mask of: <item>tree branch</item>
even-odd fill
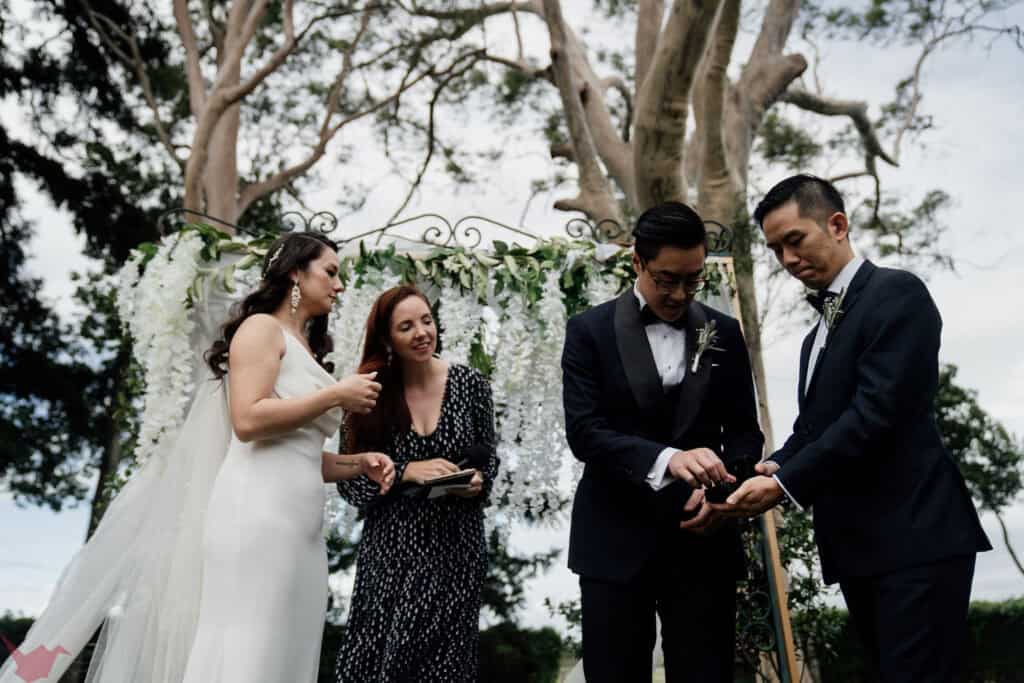
[[[687,201],[687,192],[683,156],[690,99],[694,78],[722,0],[698,3],[691,0],[674,0],[667,24],[658,43],[653,62],[637,97],[636,110],[634,165],[639,211],[668,200]]]
[[[206,92],[200,65],[200,54],[197,41],[191,19],[188,13],[187,0],[174,0],[173,11],[186,55],[186,74],[189,92],[190,108],[194,117],[198,119],[205,104]]]
[[[944,42],[950,39],[978,32],[989,33],[994,33],[997,38],[1001,35],[1009,35],[1014,37],[1019,48],[1024,49],[1021,26],[996,27],[977,24],[970,24],[956,29],[948,29],[926,42],[917,60],[910,80],[912,88],[909,105],[903,122],[896,134],[893,149],[893,159],[898,161],[900,154],[903,138],[913,125],[922,97],[920,90],[920,84],[924,64],[928,57]]]
[[[634,79],[635,87],[639,91],[648,73],[657,48],[662,28],[662,23],[665,12],[665,0],[638,0],[638,15],[635,36],[635,70]]]
[[[435,117],[436,107],[444,90],[451,81],[467,72],[477,63],[475,59],[463,67],[450,73],[438,83],[429,105],[427,133],[427,152],[415,179],[411,182],[409,190],[401,203],[385,224],[390,224],[405,210],[422,181],[434,155],[436,138],[435,129]]]
[[[845,116],[850,118],[861,138],[866,157],[866,166],[870,172],[873,167],[876,156],[894,167],[899,164],[883,149],[867,113],[867,103],[860,101],[850,101],[826,98],[798,88],[790,88],[781,95],[779,100],[793,105],[805,110],[825,116]]]
[[[596,221],[611,219],[622,225],[622,216],[608,180],[599,164],[597,153],[586,118],[573,71],[567,52],[567,31],[562,14],[560,0],[544,0],[543,7],[550,38],[550,52],[555,83],[558,88],[566,116],[576,162],[579,172],[579,195],[573,200],[560,200],[555,203],[555,209],[582,211]]]
[[[83,4],[91,24],[110,51],[129,69],[135,73],[147,104],[151,111],[158,139],[183,174],[186,164],[177,154],[177,149],[172,142],[169,131],[163,121],[159,106],[136,39],[121,28],[108,17],[95,11],[87,0]],[[101,24],[105,25],[121,39],[128,44],[131,54],[125,53],[103,28]]]
[[[542,16],[543,14],[542,3],[537,0],[526,0],[522,2],[500,2],[489,4],[484,4],[479,7],[471,9],[443,10],[436,10],[418,6],[415,2],[407,6],[399,0],[398,5],[410,15],[441,20],[450,20],[469,21],[475,25],[490,17],[509,12],[524,12]]]
[[[698,178],[698,203],[701,214],[705,219],[717,220],[725,224],[732,224],[734,215],[725,215],[735,208],[735,195],[741,191],[739,184],[733,177],[727,158],[724,133],[725,99],[728,81],[727,72],[738,31],[741,11],[741,0],[724,0],[714,33],[703,62],[701,73],[700,97],[695,99],[695,118],[697,133],[700,137],[700,170]]]

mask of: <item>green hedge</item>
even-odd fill
[[[965,683],[1024,683],[1024,597],[1000,602],[973,602],[969,614],[969,640],[966,647],[964,665],[959,680]],[[859,683],[868,681],[863,650],[860,640],[849,621],[845,610],[836,610],[836,616],[842,620],[842,634],[833,657],[819,657],[820,683]]]
[[[550,627],[538,629],[523,629],[510,622],[504,622],[480,632],[480,665],[479,680],[489,683],[553,683],[557,681],[562,653],[562,640],[558,633]]]

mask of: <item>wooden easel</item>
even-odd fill
[[[796,655],[796,651],[788,605],[787,575],[781,561],[777,535],[777,510],[771,510],[757,518],[762,532],[762,541],[771,599],[771,607],[779,665],[780,683],[800,683],[801,677]],[[732,256],[715,255],[707,258],[707,263],[713,263],[724,269],[731,283],[735,281]],[[735,289],[730,286],[732,315],[742,324],[738,298],[735,293]],[[766,438],[765,448],[771,450],[770,438]]]

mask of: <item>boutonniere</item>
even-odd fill
[[[826,344],[834,328],[838,323],[843,313],[842,306],[845,296],[846,288],[842,288],[837,296],[832,297],[825,301],[822,312],[822,317],[826,327]]]
[[[698,330],[697,337],[697,344],[691,368],[691,373],[696,373],[700,364],[700,360],[704,353],[710,350],[717,351],[724,351],[721,348],[714,346],[717,336],[716,321],[712,320]]]

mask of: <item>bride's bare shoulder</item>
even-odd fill
[[[284,342],[281,325],[272,315],[260,313],[252,315],[245,319],[237,330],[231,342],[231,351],[246,349],[266,349],[271,348],[283,352]]]

